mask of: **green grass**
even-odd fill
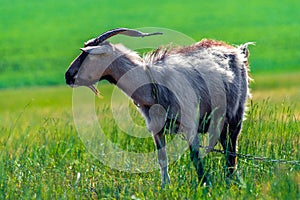
[[[148,173],[133,174],[112,169],[101,162],[89,152],[79,137],[74,125],[72,111],[72,90],[67,87],[47,87],[43,88],[37,88],[10,90],[2,90],[0,94],[0,104],[4,106],[0,111],[1,120],[0,153],[0,199],[32,198],[55,199],[95,198],[122,199],[138,198],[143,199],[196,199],[201,198],[212,199],[295,199],[299,198],[299,187],[300,175],[299,166],[279,164],[273,164],[239,158],[239,171],[246,184],[246,188],[239,188],[235,185],[228,188],[225,183],[223,175],[224,169],[224,159],[222,155],[213,153],[206,157],[206,170],[210,175],[213,186],[212,191],[199,187],[196,191],[194,187],[196,183],[196,175],[187,151],[177,162],[170,164],[170,174],[172,183],[166,190],[160,191],[160,175],[158,170]],[[253,100],[239,142],[239,153],[265,156],[276,159],[300,160],[299,147],[300,133],[298,96],[289,94],[289,90],[285,90],[286,95],[292,97],[279,104],[271,97],[268,101],[262,100],[268,97],[266,91],[262,97],[259,91],[255,90]],[[133,152],[148,152],[154,149],[152,138],[139,139],[123,133],[115,124],[109,108],[112,87],[106,84],[98,86],[104,95],[104,99],[96,99],[96,108],[99,121],[107,137],[121,148]],[[143,120],[135,109],[130,112],[138,124],[143,124]]]
[[[189,1],[184,4],[180,1],[163,1],[155,0],[150,2],[140,1],[112,1],[108,0],[100,1],[95,0],[76,2],[70,0],[52,1],[48,0],[40,2],[32,0],[28,1],[16,0],[11,1],[2,0],[0,10],[0,88],[40,85],[51,85],[64,84],[63,74],[69,64],[79,52],[80,48],[86,40],[96,36],[105,30],[117,27],[127,27],[131,28],[146,27],[162,27],[179,31],[197,40],[204,38],[212,38],[226,41],[232,44],[238,44],[250,41],[258,43],[255,47],[251,47],[251,68],[253,73],[272,72],[280,73],[300,70],[299,64],[300,52],[299,42],[300,22],[298,11],[300,3],[296,0],[291,0],[287,2],[276,0],[270,2],[257,0],[249,1],[239,1],[235,0],[225,1],[218,0],[214,1]]]

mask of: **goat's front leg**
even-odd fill
[[[201,185],[207,184],[207,179],[205,175],[204,176],[204,171],[203,160],[200,154],[199,149],[199,138],[197,134],[193,134],[195,135],[188,135],[188,140],[190,152],[190,158],[196,170],[198,176],[198,180]]]
[[[168,172],[168,163],[166,149],[166,140],[165,136],[163,132],[159,132],[157,133],[152,133],[153,137],[156,147],[158,151],[158,161],[160,166],[161,180],[161,186],[163,189],[165,185],[170,183],[170,178]]]

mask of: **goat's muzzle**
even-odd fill
[[[85,86],[89,88],[100,98],[102,98],[102,96],[98,89],[95,87],[94,82],[89,82],[81,80],[78,77],[78,71],[74,73],[74,71],[72,74],[71,70],[72,68],[70,67],[65,74],[65,76],[66,84],[73,88],[80,86]]]
[[[65,74],[65,76],[66,84],[72,87],[75,85],[75,78],[68,70]]]

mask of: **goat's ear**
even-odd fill
[[[105,46],[89,46],[87,47],[81,48],[81,50],[89,54],[95,54],[93,55],[100,54],[109,53],[110,51],[110,49]]]

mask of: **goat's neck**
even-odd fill
[[[125,93],[134,100],[134,102],[140,105],[151,105],[155,103],[155,101],[152,96],[152,88],[151,84],[145,84],[149,82],[149,78],[144,68],[142,60],[138,55],[133,56],[121,55],[113,61],[108,69],[105,74],[106,79],[116,85]]]

